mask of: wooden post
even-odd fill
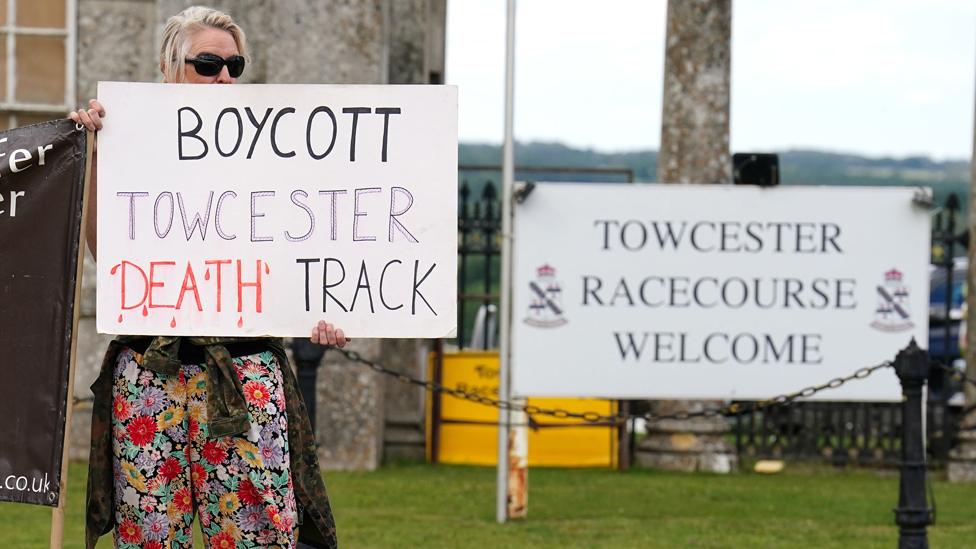
[[[68,480],[68,468],[70,449],[70,434],[73,414],[74,384],[80,308],[80,301],[84,264],[86,240],[86,232],[91,174],[91,163],[95,132],[89,132],[86,141],[86,162],[82,206],[83,215],[80,228],[73,311],[68,380],[66,395],[66,406],[59,491],[60,495],[58,506],[52,509],[50,549],[61,549],[63,545],[64,521]]]

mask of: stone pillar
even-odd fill
[[[961,424],[956,447],[950,453],[950,458],[947,468],[947,475],[950,482],[976,481],[976,409],[964,416]],[[969,265],[967,280],[966,327],[966,339],[963,354],[966,364],[966,375],[971,379],[976,379],[976,242],[971,239],[968,247]],[[968,223],[968,234],[972,235],[976,234],[976,141],[974,141],[973,164],[971,169],[970,196]],[[976,385],[963,381],[966,408],[972,409],[976,403]]]
[[[961,430],[958,435],[956,445],[950,452],[950,458],[947,467],[947,477],[950,482],[976,482],[976,412],[970,412],[961,423]],[[971,406],[975,401],[972,395],[972,391],[967,391],[966,400],[967,406]]]
[[[658,181],[666,183],[730,183],[732,179],[731,157],[729,151],[729,126],[731,41],[731,0],[671,0],[668,5],[661,142],[657,166]]]
[[[426,58],[427,82],[431,84],[443,84],[445,80],[446,58],[446,35],[447,13],[447,0],[428,0],[428,17],[426,22],[428,31],[425,36],[427,53]]]
[[[147,82],[160,80],[154,11],[154,3],[143,0],[78,0],[77,55],[77,96],[80,103],[87,104],[87,99],[96,97],[97,81],[103,80]]]
[[[426,60],[427,8],[428,0],[393,0],[388,7],[389,27],[389,46],[388,81],[392,84],[421,84],[427,82]]]
[[[320,465],[325,470],[375,470],[382,461],[383,421],[383,380],[374,372],[366,367],[351,363],[336,351],[327,351],[318,373],[318,395],[316,429]],[[381,339],[362,339],[349,344],[366,359],[380,361]]]
[[[392,84],[442,84],[444,71],[444,45],[446,18],[446,0],[392,0],[387,7],[388,35],[388,82]],[[384,380],[384,460],[423,460],[425,456],[425,394],[424,390],[389,377]],[[381,342],[379,357],[382,364],[416,378],[425,378],[427,356],[430,347],[425,340],[413,340],[388,339]]]
[[[444,75],[446,24],[446,0],[393,0],[389,5],[388,11],[390,36],[388,41],[389,45],[388,82],[392,84],[441,84],[444,80]]]
[[[384,420],[383,459],[421,461],[425,459],[425,390],[388,376],[383,376],[384,404],[383,408]],[[380,340],[380,351],[378,361],[384,365],[415,378],[425,378],[426,364],[429,346],[425,340],[407,339],[386,339]]]
[[[732,181],[729,147],[731,0],[671,0],[668,5],[661,143],[657,167],[658,181],[666,183],[728,183]],[[648,422],[648,435],[637,448],[636,461],[642,465],[674,470],[728,472],[736,467],[737,459],[734,449],[724,438],[729,429],[723,418],[672,420]],[[721,406],[723,402],[705,401],[664,401],[651,403],[651,411],[662,414],[684,411],[691,412]]]

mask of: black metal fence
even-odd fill
[[[464,180],[459,191],[458,222],[459,241],[458,248],[458,348],[472,347],[493,348],[494,332],[489,316],[493,307],[497,308],[499,296],[501,242],[499,236],[501,225],[501,210],[495,183],[489,179],[482,187],[478,196],[473,196],[469,183]],[[479,328],[479,339],[471,332],[479,310],[484,310]],[[479,340],[472,345],[474,338]]]
[[[822,460],[834,465],[896,466],[901,456],[902,419],[901,403],[833,402],[799,402],[789,406],[738,416],[732,421],[737,453],[740,457],[772,459]],[[952,446],[961,412],[959,408],[930,400],[927,407],[927,426],[929,461],[936,465],[943,465]]]

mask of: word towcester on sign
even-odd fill
[[[189,85],[99,83],[99,98],[112,116],[99,136],[98,189],[98,330],[105,333],[245,336],[259,335],[306,336],[317,319],[328,319],[354,337],[445,337],[453,334],[456,322],[456,255],[457,91],[451,86]]]
[[[913,204],[914,189],[896,188],[785,187],[769,189],[729,186],[540,184],[516,210],[513,297],[513,386],[516,394],[528,396],[585,396],[615,398],[690,398],[755,399],[795,391],[890,359],[914,337],[921,347],[927,344],[928,302],[929,211]],[[821,398],[847,400],[897,400],[901,392],[893,371],[879,371],[871,376],[817,396]]]

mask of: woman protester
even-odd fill
[[[303,400],[279,338],[123,336],[110,343],[100,373],[92,387],[94,395],[88,486],[86,538],[89,549],[113,527],[117,548],[192,547],[192,522],[197,512],[207,547],[296,547],[298,542],[313,547],[336,548],[335,523],[316,457],[314,436]],[[191,7],[168,20],[163,35],[159,64],[164,83],[234,84],[244,71],[247,55],[245,34],[229,15],[206,7]],[[70,113],[70,118],[94,132],[102,129],[107,110],[94,98],[87,108]],[[312,343],[342,347],[348,340],[342,330],[322,320],[311,330]],[[88,215],[89,250],[96,254],[94,205]]]

